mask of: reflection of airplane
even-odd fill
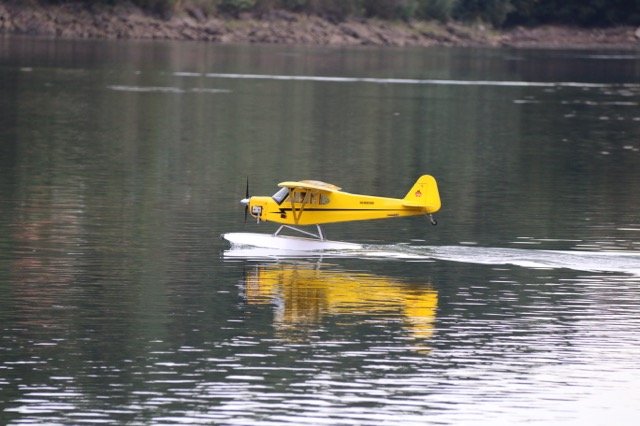
[[[277,264],[257,266],[245,279],[246,298],[248,304],[274,304],[279,307],[276,311],[275,325],[281,331],[291,330],[301,326],[319,324],[323,316],[336,315],[366,316],[370,318],[380,315],[401,317],[407,330],[415,339],[428,339],[433,335],[437,308],[437,292],[431,286],[418,288],[410,287],[405,283],[391,278],[364,273],[354,273],[338,270],[320,270],[313,264]]]
[[[423,215],[429,215],[433,224],[436,224],[431,215],[440,209],[441,204],[436,179],[429,175],[423,175],[416,182],[404,198],[393,198],[355,194],[341,191],[337,186],[319,181],[308,180],[280,182],[280,189],[272,196],[249,196],[248,183],[245,198],[241,202],[245,207],[245,219],[248,213],[259,222],[268,221],[282,224],[272,237],[277,237],[283,228],[291,229],[313,237],[321,241],[325,240],[319,224],[340,222],[370,220]],[[223,236],[233,244],[242,245],[274,245],[276,240],[259,238],[265,234],[240,233],[230,233]],[[317,235],[299,229],[293,226],[313,225],[317,226]],[[332,248],[325,245],[318,245],[319,249]],[[287,248],[279,244],[277,248]]]

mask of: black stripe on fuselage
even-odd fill
[[[302,209],[295,209],[296,212],[314,211],[331,212],[354,211],[376,211],[383,212],[387,211],[388,212],[401,211],[412,210],[408,208],[404,209],[386,209],[364,208],[351,208],[337,209],[315,208],[304,208]],[[294,211],[290,208],[283,208],[275,212],[271,212],[268,214],[276,214]]]

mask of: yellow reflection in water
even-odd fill
[[[277,307],[274,320],[277,330],[284,332],[319,324],[323,317],[329,315],[347,315],[365,317],[364,321],[374,318],[389,320],[400,320],[403,326],[414,339],[425,340],[433,337],[438,299],[437,291],[429,285],[412,285],[393,278],[367,273],[361,273],[338,270],[323,270],[311,263],[296,263],[294,264],[283,264],[261,265],[250,271],[245,280],[247,304],[273,304]]]

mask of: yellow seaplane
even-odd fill
[[[441,205],[437,183],[432,175],[421,175],[403,198],[394,198],[357,194],[341,191],[340,187],[317,180],[286,181],[278,184],[279,190],[271,196],[249,196],[249,188],[247,182],[245,198],[240,201],[245,207],[245,221],[249,214],[258,222],[272,222],[282,224],[273,234],[243,233],[227,233],[222,236],[234,246],[250,246],[279,249],[306,250],[359,249],[361,245],[326,240],[320,226],[329,223],[383,219],[414,216],[429,216],[432,224],[437,224],[432,215],[440,209]],[[280,235],[286,228],[303,234],[308,237],[296,237]],[[316,226],[317,234],[299,228],[301,226]]]

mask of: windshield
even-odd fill
[[[272,197],[275,200],[277,204],[281,204],[287,197],[289,193],[289,188],[285,187],[283,187],[275,193]]]

